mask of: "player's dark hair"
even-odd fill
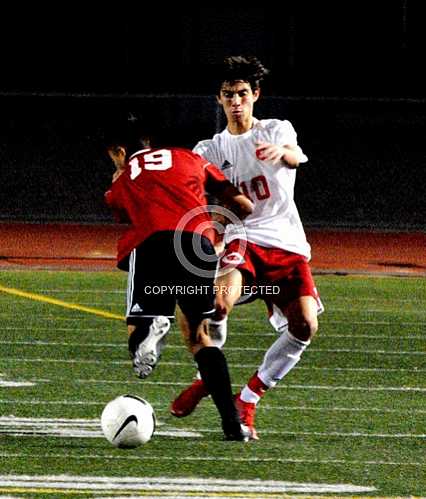
[[[260,83],[269,72],[257,58],[253,56],[227,56],[224,60],[217,74],[217,82],[216,91],[219,96],[220,90],[224,82],[234,83],[236,81],[244,81],[249,83],[253,91],[260,87]]]
[[[137,112],[129,112],[119,113],[115,112],[108,118],[109,124],[104,124],[103,131],[103,148],[112,148],[120,146],[125,147],[127,157],[139,150],[151,147],[153,148],[170,147],[181,147],[181,141],[180,130],[170,127],[166,119],[153,120],[146,117]]]
[[[141,149],[150,147],[151,143],[151,136],[148,132],[142,120],[135,114],[131,112],[127,112],[122,114],[110,116],[109,123],[104,127],[103,138],[104,147],[109,148],[120,146],[124,147],[128,156]]]

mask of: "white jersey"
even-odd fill
[[[259,120],[255,119],[253,128],[241,135],[232,135],[226,129],[209,140],[200,141],[193,150],[209,161],[219,166],[226,177],[254,202],[254,211],[244,221],[245,236],[247,240],[264,247],[279,248],[305,256],[310,260],[311,253],[294,199],[294,187],[296,176],[296,169],[273,164],[257,159],[255,152],[257,142],[265,142],[280,145],[291,145],[297,147],[300,164],[309,160],[297,144],[297,135],[290,122],[273,119]],[[228,226],[225,236],[225,244],[242,236],[236,226]]]

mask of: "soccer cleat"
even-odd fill
[[[255,415],[256,411],[256,404],[246,402],[241,399],[240,394],[235,395],[235,405],[238,411],[239,415],[242,425],[247,427],[250,432],[249,440],[259,440],[257,432],[254,426]]]
[[[181,392],[179,396],[173,401],[170,410],[171,414],[179,418],[187,416],[193,412],[198,404],[202,398],[207,397],[209,393],[206,388],[203,381],[200,379],[196,379],[191,385]]]
[[[156,316],[153,320],[149,328],[149,332],[147,336],[138,346],[135,351],[133,358],[133,367],[135,372],[139,378],[143,379],[150,375],[158,361],[165,343],[165,337],[170,329],[170,320],[164,316]]]
[[[246,425],[242,424],[233,424],[227,427],[223,426],[224,436],[224,440],[229,441],[237,441],[248,442],[251,438],[251,431]]]

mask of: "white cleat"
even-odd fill
[[[150,326],[148,336],[140,343],[135,352],[133,360],[133,367],[135,372],[139,378],[144,379],[150,375],[158,361],[165,343],[165,338],[170,329],[170,320],[164,316],[156,316],[153,320]]]

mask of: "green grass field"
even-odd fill
[[[195,369],[175,326],[159,364],[152,376],[143,382],[134,377],[127,351],[125,324],[117,316],[124,314],[125,274],[119,272],[25,271],[0,271],[1,362],[0,373],[0,495],[11,497],[212,497],[269,498],[293,496],[426,496],[425,436],[426,396],[426,287],[424,279],[383,277],[319,276],[315,277],[326,311],[320,318],[320,332],[296,368],[274,389],[268,392],[258,407],[257,427],[261,440],[253,443],[223,442],[219,422],[212,400],[206,398],[192,416],[179,420],[168,414],[169,403],[191,379]],[[276,335],[266,321],[263,303],[257,302],[234,309],[225,350],[229,363],[236,392],[253,372]],[[160,424],[150,443],[133,450],[118,450],[101,436],[99,417],[107,401],[124,392],[142,396],[153,405]],[[100,315],[82,308],[68,308],[67,303],[100,310]],[[16,290],[32,293],[22,296]],[[51,303],[52,298],[65,302]]]

